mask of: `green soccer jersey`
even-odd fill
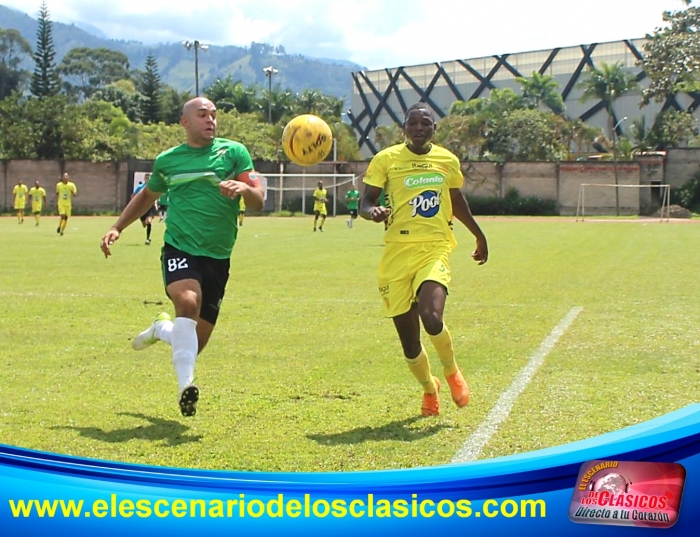
[[[211,144],[200,149],[184,144],[172,148],[158,155],[154,163],[152,174],[148,182],[148,188],[155,192],[168,193],[168,215],[164,237],[165,242],[188,254],[223,259],[230,257],[237,235],[237,220],[240,196],[232,200],[220,194],[219,183],[228,179],[234,179],[243,172],[253,170],[253,165],[249,152],[242,143],[216,137]]]
[[[349,191],[346,195],[346,205],[349,210],[358,210],[359,191],[355,189]]]

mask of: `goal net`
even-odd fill
[[[583,221],[586,216],[631,216],[659,214],[659,221],[669,220],[670,206],[670,184],[638,184],[634,185],[622,184],[610,184],[582,183],[579,190],[576,214],[576,221]]]
[[[328,194],[327,208],[329,215],[337,215],[339,211],[345,212],[345,195],[353,186],[357,186],[360,177],[352,174],[329,173],[265,173],[266,181],[266,188],[265,211],[278,213],[285,211],[304,214],[313,212],[313,192],[321,181]]]

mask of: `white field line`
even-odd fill
[[[518,396],[523,392],[559,339],[564,333],[583,309],[582,307],[574,307],[568,313],[550,333],[531,357],[529,361],[517,376],[511,385],[501,396],[484,421],[465,442],[452,459],[453,463],[477,460],[482,450],[496,432],[498,428],[508,417]]]

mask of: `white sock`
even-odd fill
[[[183,317],[177,317],[174,322],[170,336],[173,350],[173,356],[172,361],[178,380],[179,389],[181,390],[193,383],[194,377],[195,364],[198,348],[198,342],[196,330],[197,324],[195,320]]]
[[[172,336],[173,326],[174,326],[172,321],[165,320],[160,322],[156,324],[155,333],[155,337],[171,346],[172,344]]]

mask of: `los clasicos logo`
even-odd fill
[[[581,467],[569,510],[569,517],[573,522],[624,526],[667,528],[675,524],[679,515],[679,508],[686,475],[685,467],[676,463],[658,463],[610,460],[596,460],[584,463]]]

